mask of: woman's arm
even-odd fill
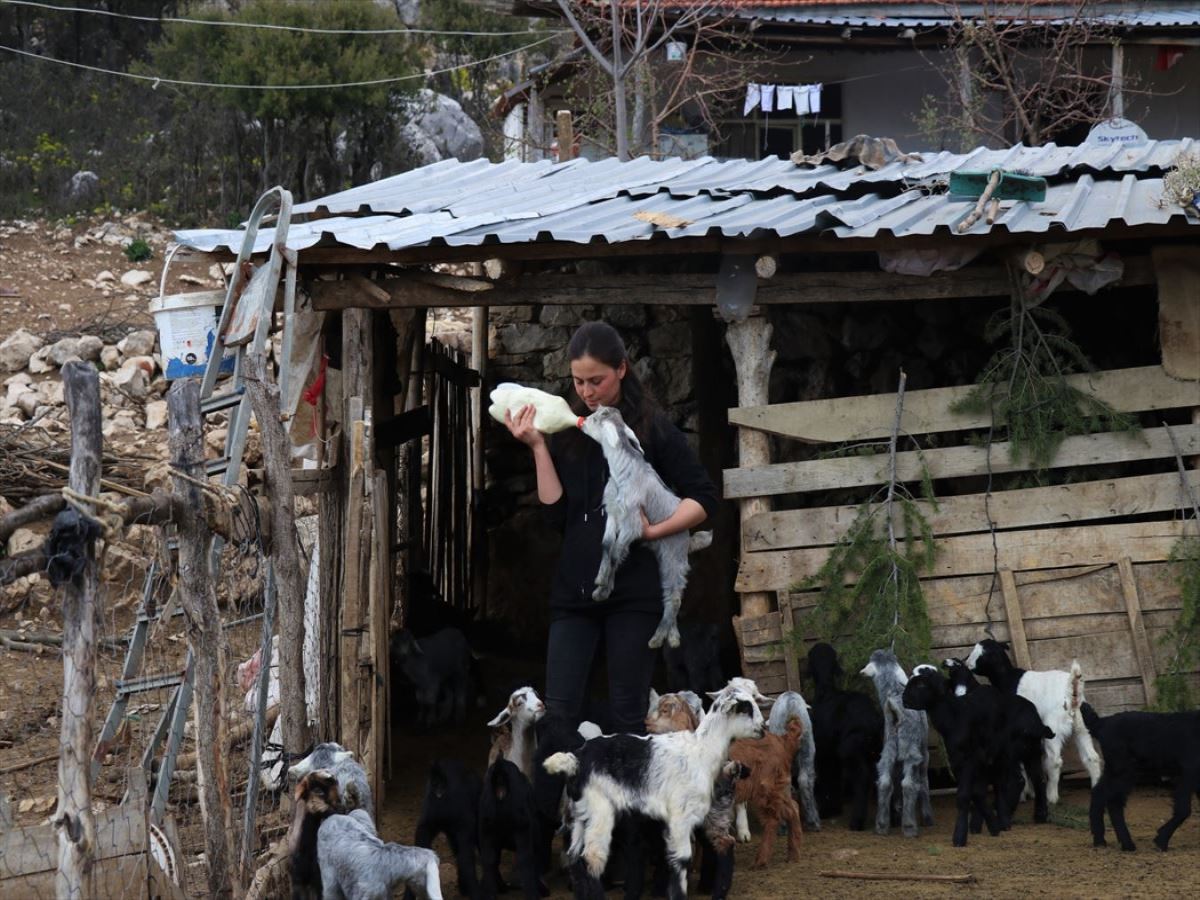
[[[505,410],[505,423],[512,435],[519,441],[530,447],[534,455],[538,500],[545,505],[554,505],[563,495],[563,489],[544,435],[533,425],[537,409],[530,403],[513,416],[510,410]]]
[[[693,528],[706,520],[708,514],[700,503],[689,498],[684,498],[671,516],[661,522],[654,524],[650,524],[643,513],[643,540],[654,540]]]
[[[683,434],[667,420],[659,424],[654,459],[655,468],[668,486],[682,498],[678,507],[666,520],[650,525],[643,514],[643,538],[650,541],[696,527],[716,512],[719,501],[716,488]]]

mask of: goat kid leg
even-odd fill
[[[903,800],[902,805],[902,833],[907,837],[916,837],[919,833],[917,818],[917,811],[920,789],[920,781],[919,764],[906,764],[904,777],[901,786]]]
[[[443,900],[443,895],[441,890],[440,877],[438,863],[435,859],[426,864],[422,879],[422,884],[424,896],[428,900]]]
[[[1128,852],[1136,852],[1136,845],[1133,840],[1127,826],[1124,813],[1127,800],[1133,788],[1132,779],[1124,779],[1111,783],[1107,796],[1107,809],[1115,833],[1122,850]]]
[[[1168,850],[1169,842],[1174,832],[1191,814],[1191,801],[1192,787],[1196,782],[1193,774],[1185,772],[1179,778],[1175,787],[1173,799],[1173,810],[1171,818],[1160,827],[1153,842],[1159,850],[1164,852]]]
[[[928,767],[928,755],[926,754],[921,763],[918,771],[919,783],[919,798],[921,814],[921,826],[929,827],[934,824],[933,810],[929,786]]]
[[[794,861],[799,858],[803,837],[803,827],[798,806],[793,798],[786,796],[783,810],[784,818],[788,828],[787,841],[788,839],[787,861]]]
[[[1083,722],[1081,713],[1076,709],[1074,715],[1075,719],[1073,736],[1077,752],[1088,773],[1093,786],[1101,776],[1103,767],[1102,759],[1095,747],[1091,736]]]
[[[517,832],[514,837],[518,879],[525,900],[538,900],[542,896],[541,887],[537,866],[535,849],[530,836],[527,832]]]
[[[1107,804],[1108,780],[1103,776],[1091,789],[1089,807],[1089,824],[1093,839],[1093,848],[1106,847],[1104,816]]]
[[[691,858],[691,837],[695,821],[685,816],[677,816],[666,827],[667,858],[671,869],[667,894],[668,900],[684,900],[687,896],[687,879]]]
[[[804,822],[809,829],[816,831],[821,830],[819,808],[815,797],[814,782],[814,774],[812,770],[802,765],[798,773],[796,786]]]
[[[615,573],[624,557],[624,552],[619,549],[621,543],[619,534],[620,518],[613,509],[608,509],[602,543],[601,561],[595,580],[595,588],[592,596],[594,601],[603,601],[611,594]]]
[[[743,843],[749,843],[752,838],[748,822],[747,807],[746,803],[737,803],[735,811],[735,831],[738,842]]]
[[[1046,823],[1048,819],[1048,803],[1046,783],[1040,765],[1040,753],[1033,753],[1024,762],[1024,769],[1027,778],[1033,787],[1034,801],[1033,821],[1038,824]]]
[[[769,810],[758,807],[756,811],[763,828],[760,844],[752,868],[765,868],[772,858],[775,839],[779,829],[780,817],[777,811],[773,808]]]
[[[663,602],[663,613],[660,622],[648,643],[649,648],[656,649],[662,646],[665,641],[671,648],[676,648],[680,645],[681,639],[677,623],[678,614],[681,603],[682,590],[669,592],[664,591]]]
[[[1050,804],[1057,804],[1059,800],[1059,783],[1062,766],[1062,748],[1065,738],[1057,733],[1054,738],[1043,741],[1044,753],[1044,767],[1046,778],[1047,799]]]
[[[878,765],[876,785],[877,789],[877,812],[875,830],[878,835],[887,835],[889,831],[891,818],[891,802],[893,787],[891,762],[886,752]]]

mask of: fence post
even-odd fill
[[[64,585],[63,692],[58,773],[58,810],[54,821],[58,831],[59,856],[55,885],[57,899],[64,900],[94,896],[90,880],[95,842],[95,829],[90,790],[93,704],[95,689],[96,596],[98,581],[92,540],[85,542],[83,570]],[[69,362],[63,368],[64,392],[71,423],[71,448],[69,487],[77,493],[92,496],[99,494],[102,440],[99,377],[91,363]]]
[[[175,492],[183,501],[179,524],[179,595],[187,623],[187,632],[194,659],[194,706],[197,752],[196,762],[199,798],[205,838],[207,881],[211,897],[233,897],[229,837],[232,827],[232,812],[226,750],[228,746],[223,683],[226,669],[221,639],[221,624],[210,566],[212,535],[202,513],[204,507],[200,484],[205,480],[203,436],[197,379],[176,380],[168,392],[168,445]]]

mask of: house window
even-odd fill
[[[771,156],[788,157],[797,150],[810,154],[819,152],[842,140],[842,103],[841,84],[829,84],[822,89],[821,114],[797,116],[793,109],[768,114],[756,109],[746,118],[723,121],[711,153],[718,158],[736,158],[757,160]]]

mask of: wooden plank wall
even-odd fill
[[[981,492],[955,493],[962,477],[977,480],[989,470],[986,450],[972,445],[946,446],[945,436],[981,426],[976,417],[951,414],[948,407],[966,389],[950,388],[906,393],[904,424],[911,432],[943,434],[942,446],[925,452],[925,462],[939,483],[939,510],[926,510],[938,542],[937,562],[923,584],[932,621],[935,659],[964,655],[989,626],[997,639],[1010,641],[1019,664],[1026,660],[1033,668],[1061,668],[1078,658],[1086,674],[1088,699],[1103,713],[1140,708],[1153,700],[1154,678],[1169,662],[1162,638],[1180,611],[1179,584],[1167,559],[1184,526],[1175,511],[1185,507],[1169,434],[1164,427],[1147,428],[1140,435],[1098,434],[1066,439],[1053,464],[1054,468],[1106,465],[1106,473],[1138,463],[1143,473],[1052,486],[993,492],[987,506],[997,529],[994,547]],[[819,569],[855,517],[856,506],[841,505],[773,511],[748,519],[736,586],[738,592],[775,591],[779,612],[734,620],[745,672],[769,692],[799,686],[798,661],[814,637],[804,634],[804,619],[819,595],[797,587]],[[878,439],[891,424],[896,395],[889,394],[732,410],[731,421],[813,444]],[[883,454],[801,461],[726,471],[726,497],[798,495],[882,484],[887,461]],[[1200,383],[1172,377],[1160,366],[1094,373],[1083,384],[1123,411],[1163,413],[1200,406]],[[1200,425],[1182,424],[1170,428],[1184,455],[1200,454]],[[993,472],[1016,472],[1006,445],[994,445],[989,463]],[[919,478],[920,462],[909,452],[898,461],[902,478]],[[1192,489],[1200,492],[1200,470],[1187,473]],[[795,647],[789,637],[793,621],[803,637]]]

